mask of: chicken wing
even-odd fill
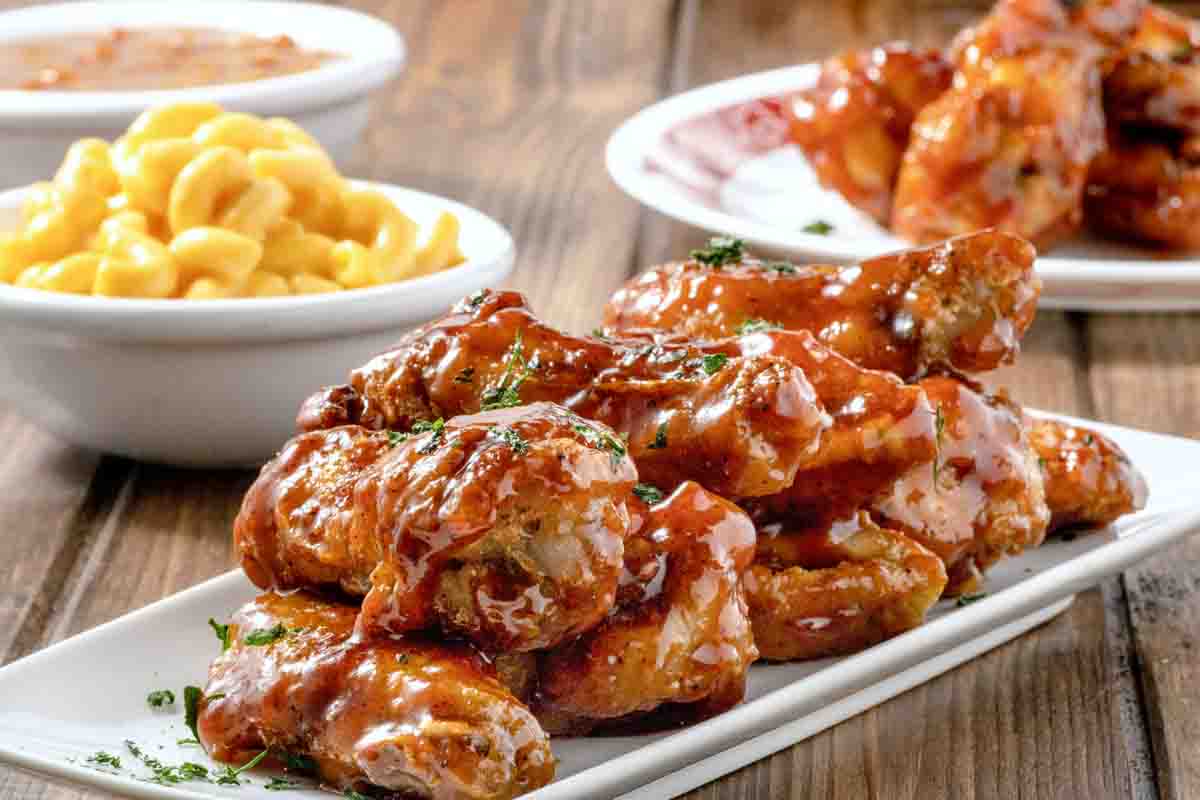
[[[654,329],[694,339],[716,339],[758,329],[779,328],[810,331],[823,343],[864,368],[890,371],[909,381],[939,367],[970,373],[991,370],[1014,359],[1022,336],[1033,320],[1041,283],[1033,271],[1034,248],[1014,235],[982,231],[932,246],[885,255],[850,266],[815,265],[799,266],[744,257],[715,269],[694,259],[660,266],[633,279],[613,295],[605,309],[605,325],[618,335]]]
[[[551,404],[540,404],[459,417],[412,436],[348,426],[296,436],[266,467],[248,492],[233,530],[246,574],[260,587],[282,589],[335,586],[352,595],[364,595],[361,624],[364,633],[403,632],[435,627],[467,638],[489,650],[548,648],[601,622],[614,602],[623,563],[623,543],[630,526],[626,500],[638,474],[614,432]]]
[[[415,420],[472,413],[487,405],[541,401],[559,402],[582,416],[609,425],[624,438],[644,480],[669,489],[689,478],[720,494],[735,497],[768,494],[789,486],[801,461],[813,457],[829,421],[803,372],[782,358],[768,354],[731,358],[708,354],[688,344],[661,345],[565,335],[536,319],[519,293],[484,291],[458,304],[447,316],[409,334],[395,347],[352,373],[350,387],[329,388],[307,401],[297,421],[302,429],[318,429],[332,424],[357,423],[373,428],[406,428]]]
[[[931,377],[920,382],[936,411],[938,446],[934,459],[914,467],[869,503],[870,512],[885,525],[902,531],[937,554],[946,564],[950,580],[945,593],[952,595],[976,591],[984,570],[1004,555],[1013,555],[1042,543],[1050,517],[1039,463],[1026,435],[1022,412],[1003,397],[984,394],[980,388],[950,377]]]
[[[633,502],[637,531],[627,542],[625,579],[617,608],[600,626],[547,653],[540,661],[538,699],[531,704],[550,733],[583,733],[597,726],[612,729],[693,722],[728,709],[743,699],[747,667],[758,657],[741,585],[741,575],[753,559],[756,539],[753,523],[735,506],[689,481],[655,505]]]
[[[1171,131],[1146,129],[1138,132],[1111,131],[1108,149],[1094,160],[1089,171],[1085,210],[1089,227],[1101,236],[1173,249],[1200,249],[1200,136],[1185,136]]]
[[[215,759],[241,765],[268,748],[273,755],[304,756],[315,762],[318,777],[339,790],[386,791],[432,800],[508,800],[551,782],[556,765],[547,737],[530,711],[502,686],[488,662],[466,645],[396,637],[367,642],[352,636],[357,610],[300,593],[285,595],[267,593],[238,610],[229,628],[230,647],[214,660],[198,709],[197,725],[201,742]]]
[[[1200,134],[1200,26],[1192,20],[1157,6],[1149,6],[1144,9],[1135,33],[1107,65],[1103,81],[1104,109],[1109,123],[1124,126],[1163,128],[1192,135]]]
[[[1016,233],[1042,247],[1076,230],[1082,218],[1082,198],[1089,161],[1104,147],[1104,132],[1100,87],[1100,62],[1106,49],[1085,23],[1104,18],[1087,7],[1070,11],[1061,0],[1001,0],[983,21],[961,33],[954,46],[956,69],[952,88],[917,114],[898,177],[892,221],[893,231],[915,242],[927,242],[988,227]]]
[[[922,624],[927,610],[938,600],[947,581],[946,570],[938,556],[905,535],[875,525],[866,514],[853,514],[846,520],[815,529],[793,529],[782,523],[769,524],[760,528],[759,553],[743,579],[756,643],[762,657],[771,660],[801,660],[853,653]]]
[[[1052,514],[1050,530],[1079,526],[1104,526],[1124,515],[1142,509],[1148,499],[1148,487],[1144,478],[1117,444],[1101,434],[1091,430],[1051,419],[1029,418],[1027,422],[1031,444],[1038,456],[1045,482],[1047,503]]]
[[[841,54],[823,64],[816,85],[797,93],[784,104],[790,123],[790,138],[803,150],[823,186],[840,192],[847,201],[885,225],[890,218],[892,194],[902,155],[908,143],[910,126],[918,111],[949,88],[953,68],[940,51],[932,50],[918,51],[898,41],[867,50]]]

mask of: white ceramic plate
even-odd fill
[[[798,664],[752,666],[747,703],[704,723],[678,732],[641,736],[554,740],[560,764],[556,782],[528,796],[532,800],[623,797],[655,800],[675,796],[805,738],[904,691],[1019,635],[1067,608],[1074,594],[1200,528],[1200,507],[1194,498],[1200,442],[1113,427],[1096,426],[1119,442],[1145,473],[1152,491],[1148,508],[1107,530],[1065,541],[1056,539],[989,572],[986,597],[963,608],[943,600],[923,627],[850,657]],[[167,788],[135,779],[128,768],[134,761],[121,743],[128,738],[165,763],[208,762],[198,748],[176,744],[188,735],[179,712],[154,712],[144,700],[150,690],[201,684],[218,645],[205,621],[210,617],[224,618],[256,593],[240,572],[231,572],[0,669],[0,761],[127,795],[150,798],[228,796],[229,789],[197,781]],[[235,796],[258,800],[290,796],[263,789],[271,775],[257,771]],[[121,756],[124,768],[119,774],[88,766],[86,758],[102,749]],[[297,792],[317,799],[310,783]]]
[[[732,110],[753,100],[781,96],[813,84],[818,71],[814,63],[744,76],[688,91],[646,108],[625,122],[610,138],[607,148],[607,168],[617,184],[635,199],[669,217],[712,232],[738,236],[764,252],[787,257],[842,261],[857,260],[909,246],[844,201],[839,194],[822,188],[798,147],[780,142],[769,121],[747,128],[744,115],[734,115]],[[1058,246],[1037,261],[1045,285],[1041,304],[1054,308],[1136,311],[1200,309],[1200,257],[1168,254],[1112,243],[1084,235]],[[832,223],[834,230],[824,236],[804,232],[803,227],[816,220]]]

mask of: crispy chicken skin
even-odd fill
[[[983,571],[1001,558],[1041,544],[1051,518],[1038,461],[1026,434],[1022,412],[1004,397],[986,395],[980,387],[949,377],[930,377],[920,383],[937,412],[938,450],[933,460],[914,467],[869,504],[870,512],[886,526],[902,531],[941,557],[949,573],[948,596],[978,590]]]
[[[433,800],[508,800],[551,782],[556,767],[547,737],[530,711],[500,683],[492,666],[467,645],[397,637],[366,641],[352,636],[358,609],[299,593],[284,595],[266,593],[237,611],[230,627],[231,646],[213,661],[198,713],[198,730],[205,749],[217,760],[241,765],[267,748],[313,758],[320,778],[337,789],[390,790],[403,796]],[[269,644],[251,645],[244,638],[253,630],[268,631],[281,625],[287,633]]]
[[[1144,478],[1117,444],[1100,433],[1056,420],[1035,418],[1027,418],[1030,440],[1038,456],[1045,482],[1047,503],[1052,514],[1051,530],[1080,526],[1104,526],[1124,515],[1143,509],[1148,497],[1148,487]]]
[[[599,725],[603,727],[694,722],[732,707],[743,699],[747,667],[758,658],[740,579],[753,558],[756,538],[753,524],[738,507],[689,481],[653,507],[632,499],[637,532],[629,539],[625,559],[626,571],[618,605],[602,624],[571,642],[549,651],[540,660],[538,694],[532,706],[550,733],[583,733]]]
[[[922,624],[927,610],[938,600],[947,581],[945,567],[939,557],[905,535],[875,525],[866,514],[855,514],[846,520],[815,529],[791,529],[785,524],[772,524],[761,527],[756,561],[743,578],[753,626],[754,639],[763,658],[771,660],[801,660],[853,653]]]
[[[1108,62],[1103,83],[1105,114],[1110,125],[1164,128],[1189,134],[1200,134],[1200,26],[1192,20],[1157,6],[1146,6],[1136,30],[1121,49]]]
[[[1100,88],[1100,62],[1106,50],[1087,22],[1105,19],[1101,11],[1058,0],[1001,0],[978,25],[962,31],[953,48],[956,69],[952,88],[917,114],[897,182],[891,228],[900,235],[920,244],[990,226],[1020,235],[1043,247],[1077,230],[1082,217],[1082,198],[1089,161],[1104,147],[1104,130]]]
[[[803,150],[823,186],[840,192],[847,201],[885,225],[891,216],[892,193],[903,152],[907,146],[911,124],[918,111],[949,88],[953,69],[943,54],[935,50],[919,51],[900,41],[865,50],[843,53],[824,63],[815,85],[794,95],[784,106],[790,125],[790,138]]]
[[[347,426],[299,435],[268,465],[247,494],[235,525],[235,540],[246,574],[261,587],[286,590],[337,585],[350,595],[364,595],[361,623],[364,634],[396,633],[436,627],[490,650],[544,648],[583,632],[603,619],[614,602],[623,562],[623,542],[630,528],[626,501],[637,474],[615,435],[602,425],[585,421],[556,405],[541,403],[455,418],[439,428],[393,444],[397,434]]]
[[[850,266],[816,265],[796,266],[747,258],[716,268],[692,260],[661,265],[635,278],[614,294],[605,308],[605,326],[616,334],[636,334],[639,329],[663,331],[694,339],[713,339],[732,336],[748,327],[772,327],[810,331],[824,344],[864,368],[890,371],[909,381],[940,367],[970,373],[989,371],[1014,359],[1022,337],[1034,318],[1041,284],[1033,269],[1035,250],[1026,241],[1009,234],[987,231],[951,239],[933,246],[885,255]]]
[[[615,342],[595,337],[575,337],[557,331],[535,317],[520,294],[509,291],[484,291],[456,305],[447,316],[409,334],[395,347],[352,373],[350,386],[323,390],[304,404],[297,424],[311,431],[333,424],[358,423],[370,428],[406,429],[414,421],[477,412],[484,398],[506,387],[523,402],[557,401],[582,416],[610,426],[625,438],[642,479],[669,489],[689,478],[722,495],[736,497],[769,494],[790,485],[800,462],[813,456],[828,420],[803,372],[782,358],[766,354],[725,359],[707,359],[690,343],[656,346],[643,342]]]

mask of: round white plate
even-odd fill
[[[621,125],[608,141],[606,165],[615,182],[633,198],[667,216],[712,232],[740,237],[764,253],[788,257],[842,261],[858,260],[909,246],[844,201],[838,193],[823,189],[798,148],[775,140],[768,121],[752,135],[730,123],[735,108],[750,101],[784,95],[813,84],[819,65],[806,64],[754,74],[694,89],[645,108]],[[1113,243],[1083,235],[1056,247],[1037,261],[1044,284],[1042,303],[1044,307],[1114,311],[1200,310],[1200,254],[1169,254]],[[828,234],[805,233],[804,227],[819,220],[834,226]]]

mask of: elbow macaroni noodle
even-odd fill
[[[118,297],[205,299],[320,293],[389,283],[435,272],[462,262],[458,219],[446,212],[437,219],[426,241],[420,245],[418,225],[379,192],[351,187],[316,141],[291,121],[227,112],[212,104],[179,104],[147,111],[113,144],[94,138],[74,143],[53,181],[34,185],[24,207],[19,231],[0,235],[0,281],[43,290]]]

